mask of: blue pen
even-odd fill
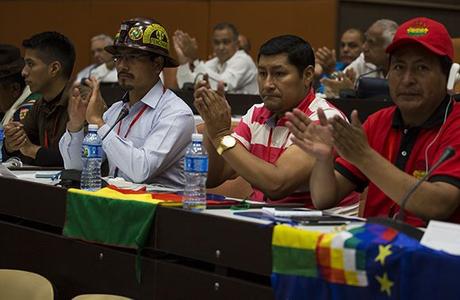
[[[56,180],[60,178],[62,172],[57,172],[59,173],[54,174],[51,178],[52,181]]]

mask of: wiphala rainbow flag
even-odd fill
[[[278,225],[274,227],[272,243],[273,268],[272,281],[276,299],[440,299],[460,299],[460,293],[456,291],[460,269],[460,257],[451,255],[424,247],[415,240],[390,228],[375,224],[365,224],[364,226],[347,231],[324,233],[292,227],[288,225]]]

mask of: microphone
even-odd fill
[[[382,72],[384,71],[383,68],[379,67],[375,69],[362,74],[358,76],[358,77],[355,82],[355,89],[356,91],[359,87],[359,83],[362,78],[367,76],[368,75],[375,73]]]
[[[377,69],[361,74],[358,78],[355,83],[355,93],[358,98],[366,98],[377,97],[385,99],[389,99],[389,88],[387,79],[378,77],[368,77],[367,75],[374,73],[378,73],[383,72],[383,68],[377,68]]]
[[[455,150],[450,146],[444,150],[441,156],[438,160],[430,169],[425,176],[416,183],[404,196],[401,201],[400,210],[396,220],[395,219],[378,217],[371,217],[367,219],[368,223],[380,224],[394,229],[407,235],[417,240],[421,240],[424,232],[417,228],[411,225],[404,222],[404,212],[407,202],[410,197],[421,184],[426,181],[433,171],[438,168],[441,164],[450,158],[455,154]]]
[[[452,146],[448,146],[443,152],[441,156],[438,160],[420,180],[405,194],[401,201],[399,214],[397,218],[398,221],[402,222],[404,221],[405,213],[405,208],[408,200],[421,184],[427,180],[434,170],[438,168],[442,163],[449,159],[455,154],[455,150]]]
[[[121,110],[117,118],[114,123],[106,133],[101,139],[103,141],[107,136],[120,121],[126,117],[129,113],[129,109],[127,106],[127,102],[129,101],[128,92],[129,91],[126,91],[121,100],[123,103],[122,109]]]

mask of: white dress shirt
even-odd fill
[[[356,80],[358,80],[360,76],[364,75],[364,77],[379,78],[386,78],[381,70],[377,71],[377,67],[374,64],[366,62],[363,54],[362,52],[359,56],[344,69],[344,74],[348,69],[352,69],[355,71],[356,75]]]
[[[222,81],[226,83],[226,91],[230,93],[241,94],[258,94],[257,75],[257,69],[255,64],[250,56],[242,50],[238,50],[232,57],[222,64],[221,64],[216,56],[214,58],[205,62],[196,60],[194,63],[194,68],[193,73],[188,63],[178,67],[177,74],[177,79],[179,87],[182,88],[185,83],[194,83],[198,75],[208,74],[210,78],[209,81],[211,88],[216,89],[217,85],[217,81]]]
[[[82,78],[89,78],[90,76],[94,76],[100,82],[118,82],[117,71],[115,67],[113,69],[109,70],[106,65],[105,63],[99,65],[95,64],[89,66],[84,69],[78,73],[75,82],[78,83],[80,82]]]
[[[75,82],[80,82],[82,78],[88,78],[91,71],[97,67],[97,64],[91,64],[83,69],[77,74]]]
[[[91,76],[95,76],[98,81],[103,82],[118,82],[117,71],[115,67],[111,70],[106,67],[108,66],[104,63],[97,67],[91,72]]]
[[[195,129],[193,114],[190,108],[170,90],[164,89],[161,80],[139,101],[130,107],[130,113],[107,135],[102,144],[105,156],[108,160],[110,169],[109,174],[113,176],[116,168],[119,168],[118,175],[129,181],[137,183],[150,183],[182,188],[185,182],[183,170],[183,158],[187,147],[191,141],[191,136]],[[75,133],[66,132],[62,137],[59,145],[66,169],[82,169],[81,150],[84,133],[83,130]],[[128,105],[120,101],[115,103],[104,113],[103,118],[106,123],[98,130],[98,134],[101,138],[107,133],[117,118],[123,106]],[[146,105],[146,109],[136,123],[132,122]],[[131,123],[133,124],[126,138],[125,136]]]

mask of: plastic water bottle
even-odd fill
[[[184,190],[183,208],[194,211],[203,211],[206,207],[206,183],[208,168],[208,156],[206,150],[203,145],[203,134],[192,134],[192,142],[188,148],[185,156],[184,167],[186,182]]]
[[[89,124],[88,128],[88,132],[83,141],[82,146],[82,157],[83,167],[81,177],[81,189],[84,190],[93,191],[97,190],[101,188],[101,175],[102,153],[102,143],[101,138],[97,135],[98,126],[95,124]]]
[[[3,155],[2,157],[3,152],[3,148],[4,134],[4,129],[0,124],[0,164],[1,164],[3,160]]]

